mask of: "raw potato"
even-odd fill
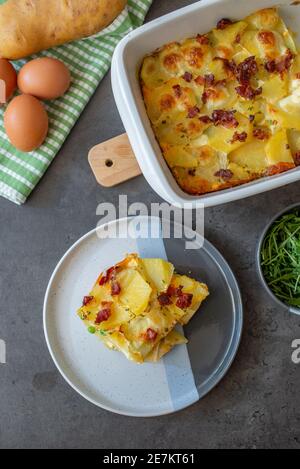
[[[95,34],[110,24],[121,12],[127,4],[127,0],[12,0],[8,0],[0,5],[0,57],[10,59],[19,59],[48,48]]]

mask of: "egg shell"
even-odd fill
[[[8,137],[13,146],[24,152],[29,152],[37,148],[42,144],[46,137],[48,132],[48,115],[42,103],[35,97],[28,95],[21,95],[14,98],[9,104],[4,115],[4,126]]]
[[[16,89],[17,85],[17,74],[12,64],[8,60],[0,58],[0,104],[6,103],[7,101],[12,95]]]
[[[55,99],[61,96],[66,92],[70,85],[71,77],[70,72],[64,63],[57,59],[46,57],[35,59],[22,66],[18,76],[18,86],[21,92],[26,94],[30,94],[38,98],[48,100]]]

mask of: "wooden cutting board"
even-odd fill
[[[142,174],[126,133],[119,136],[97,145],[92,148],[89,153],[88,158],[89,163],[97,181],[101,185],[105,187],[112,187]]]

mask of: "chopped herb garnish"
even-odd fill
[[[92,334],[95,334],[96,330],[96,328],[92,326],[88,327],[88,332]]]
[[[282,216],[272,225],[265,238],[262,246],[261,255],[261,264],[264,277],[273,293],[282,301],[291,306],[296,306],[300,307],[300,209],[296,209],[289,213]]]
[[[106,331],[102,330],[99,330],[100,335],[105,336],[106,335]]]

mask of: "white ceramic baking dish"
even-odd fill
[[[238,20],[259,9],[269,7],[278,6],[274,0],[203,0],[189,6],[162,17],[139,28],[123,39],[118,46],[113,57],[112,70],[112,83],[115,100],[131,144],[144,176],[155,191],[164,199],[174,205],[181,206],[190,204],[191,209],[203,205],[209,207],[240,199],[289,184],[300,179],[300,169],[296,169],[274,176],[265,178],[233,188],[201,196],[190,196],[181,190],[171,173],[164,159],[151,127],[144,104],[140,87],[138,73],[143,57],[166,43],[194,36],[199,33],[207,33],[223,16]],[[280,5],[281,14],[291,29],[297,33],[300,25],[300,6],[292,5],[293,0],[281,0]]]

